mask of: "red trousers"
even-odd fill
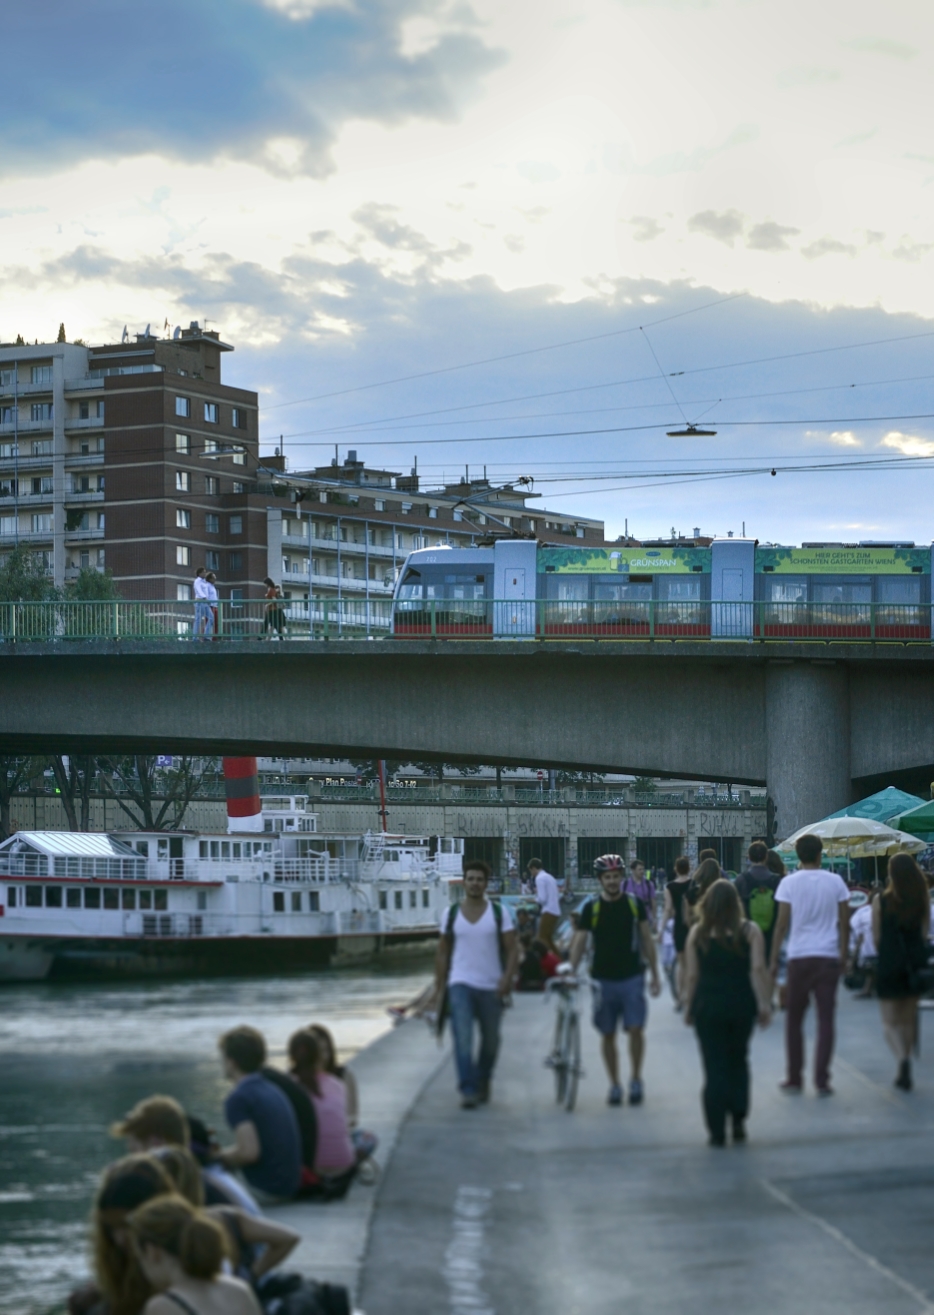
[[[834,1026],[836,995],[840,964],[838,958],[808,957],[789,960],[787,964],[786,991],[786,1045],[789,1083],[801,1086],[804,1061],[803,1022],[811,997],[814,998],[817,1020],[817,1034],[814,1065],[815,1086],[819,1089],[830,1086],[830,1065],[834,1044]]]

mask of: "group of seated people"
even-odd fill
[[[299,1199],[340,1199],[376,1146],[376,1137],[357,1128],[357,1090],[352,1073],[339,1065],[333,1041],[326,1028],[315,1025],[294,1033],[288,1042],[289,1074],[267,1064],[265,1039],[256,1029],[243,1025],[225,1033],[218,1042],[225,1074],[232,1085],[223,1106],[233,1140],[221,1147],[203,1121],[187,1115],[175,1099],[158,1094],[140,1102],[110,1132],[124,1141],[128,1153],[104,1170],[92,1216],[94,1280],[71,1294],[70,1315],[273,1315],[350,1315],[346,1290],[275,1271],[300,1240],[297,1232],[263,1216],[261,1206]]]

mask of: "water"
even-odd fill
[[[121,1153],[121,1145],[109,1137],[106,1129],[140,1099],[155,1093],[169,1094],[220,1131],[225,1129],[221,1106],[227,1089],[217,1056],[217,1037],[227,1028],[246,1021],[264,1031],[273,1063],[283,1064],[287,1038],[297,1028],[317,1020],[332,1029],[344,1060],[388,1028],[387,1006],[413,997],[429,980],[430,962],[422,951],[377,968],[342,969],[285,978],[86,985],[45,984],[4,987],[0,992],[0,1314],[37,1315],[61,1311],[68,1291],[87,1274],[87,1218],[97,1176],[104,1165]],[[360,1094],[365,1117],[366,1090]]]

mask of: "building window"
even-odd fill
[[[53,368],[50,364],[43,366],[33,366],[31,369],[31,383],[52,383],[52,372]]]
[[[32,421],[52,421],[53,417],[53,403],[32,403],[30,410],[30,416]]]
[[[206,439],[204,449],[205,454],[216,454],[218,451],[218,445],[216,440],[210,439]]]
[[[100,531],[105,529],[105,512],[98,512],[96,519],[97,523],[97,527]]]
[[[242,408],[234,407],[232,410],[232,427],[240,429],[247,429],[246,411]]]
[[[381,499],[376,499],[374,503],[374,507],[376,511],[381,512],[385,512],[385,501]]]
[[[273,911],[279,913],[285,913],[285,892],[279,891],[275,891],[273,894]]]
[[[229,516],[229,533],[232,535],[239,535],[243,533],[243,516],[238,514]]]
[[[52,533],[52,514],[33,514],[31,517],[31,528],[33,533]],[[82,518],[83,522],[87,520],[86,513]],[[85,524],[80,528],[88,528]]]
[[[176,513],[176,527],[188,529],[191,527],[191,517],[189,509],[177,508]]]
[[[403,502],[401,505],[402,514],[410,514],[412,510],[412,503]]]
[[[186,492],[190,492],[190,477],[189,472],[178,470],[176,474],[175,486],[177,491]]]
[[[52,476],[45,476],[43,477],[33,477],[32,482],[32,492],[33,496],[52,495]],[[87,477],[84,477],[84,486],[80,491],[87,492],[89,487]]]
[[[206,423],[218,424],[218,404],[205,402],[204,405],[204,417]]]
[[[242,553],[238,552],[232,552],[228,554],[228,571],[232,574],[237,574],[241,572],[242,568]]]
[[[232,486],[232,492],[235,494],[242,494],[244,491],[244,484],[239,481],[233,481]]]
[[[177,545],[176,550],[176,564],[180,566],[190,567],[191,561],[191,551],[189,546],[185,545]]]
[[[239,465],[246,465],[246,454],[242,451],[234,451],[232,455],[232,463]]]
[[[205,527],[207,533],[215,534],[219,533],[219,515],[207,512],[205,519]]]
[[[175,415],[180,417],[189,418],[191,414],[191,405],[189,397],[176,396],[175,401]]]
[[[242,602],[243,596],[243,590],[240,588],[230,588],[229,595],[231,602],[238,603]]]
[[[178,584],[176,587],[176,596],[178,601],[190,601],[190,587],[186,584]]]
[[[219,481],[217,477],[207,476],[205,480],[205,493],[209,495],[219,495]]]
[[[220,568],[220,560],[218,551],[208,550],[205,554],[205,562],[207,570],[218,571]]]
[[[437,518],[438,514],[438,509],[435,507],[428,507],[428,514],[429,518]]]
[[[458,510],[454,510],[453,515],[453,520],[457,522],[463,521],[463,515],[462,511]]]
[[[191,447],[190,435],[186,434],[176,433],[175,438],[175,443],[176,451],[183,453],[190,453]]]

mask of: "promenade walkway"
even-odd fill
[[[695,1040],[665,995],[651,1007],[646,1070],[646,1104],[640,1108],[608,1109],[604,1076],[589,1026],[578,1109],[570,1115],[556,1108],[543,1057],[548,1050],[553,1014],[540,997],[520,997],[506,1021],[504,1050],[490,1108],[461,1112],[449,1061],[430,1079],[404,1127],[378,1194],[358,1302],[369,1315],[680,1315],[721,1311],[744,1315],[911,1315],[934,1308],[934,1014],[926,1015],[929,1054],[917,1066],[918,1091],[905,1097],[891,1088],[893,1065],[883,1045],[877,1003],[853,1000],[841,991],[834,1100],[786,1097],[776,1090],[782,1075],[782,1017],[753,1041],[754,1096],[748,1145],[720,1150],[708,1148],[699,1108],[700,1067]]]

